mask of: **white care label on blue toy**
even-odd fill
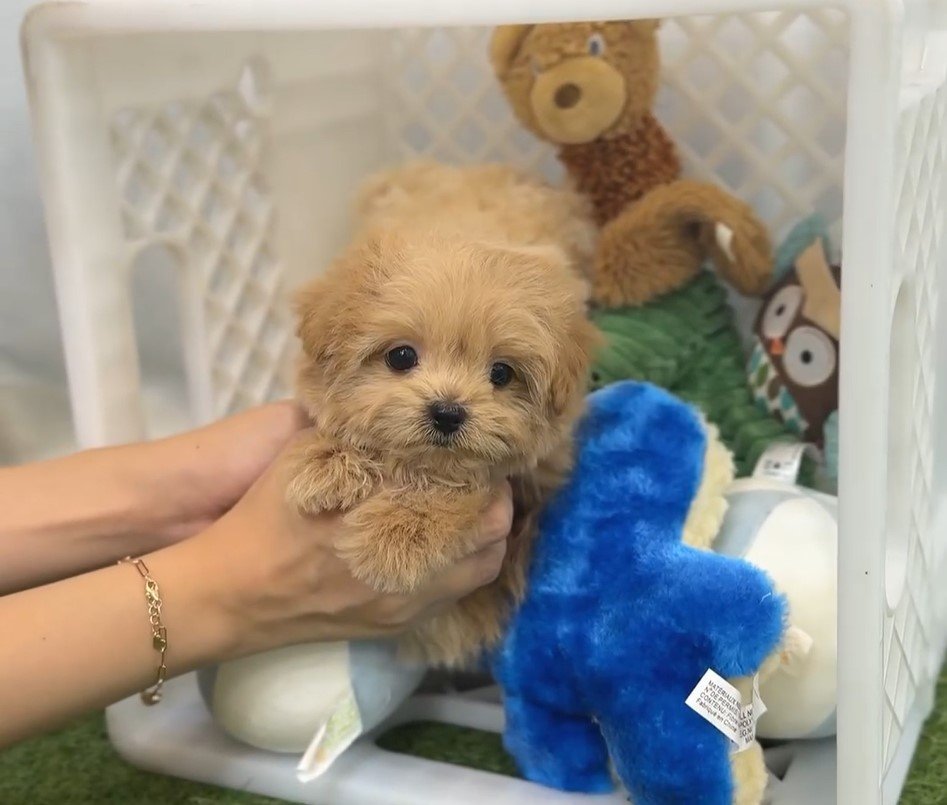
[[[708,670],[686,700],[687,705],[721,732],[730,740],[732,752],[742,752],[755,742],[757,720],[767,711],[759,694],[758,679],[754,677],[749,702],[745,703],[739,690],[717,674],[712,670]]]

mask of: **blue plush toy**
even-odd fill
[[[726,679],[753,675],[778,646],[784,630],[785,604],[765,574],[744,561],[703,551],[682,543],[685,525],[704,478],[709,439],[707,428],[694,409],[656,387],[624,381],[590,395],[588,413],[579,431],[576,467],[572,479],[546,511],[528,578],[527,594],[496,656],[494,670],[504,693],[507,721],[505,744],[527,779],[560,789],[592,793],[613,790],[609,757],[636,805],[731,805],[734,786],[728,738],[684,703],[708,668]]]

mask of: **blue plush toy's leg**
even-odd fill
[[[608,754],[599,726],[586,715],[567,714],[518,696],[509,696],[505,699],[506,721],[504,745],[517,762],[521,772],[527,779],[551,787],[571,792],[602,793],[612,791],[615,787],[608,769]]]
[[[685,706],[684,701],[666,700],[658,696],[645,699],[637,698],[627,703],[614,702],[602,719],[602,730],[617,771],[636,805],[732,805],[733,785],[728,742],[722,734]]]

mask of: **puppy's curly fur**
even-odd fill
[[[306,514],[342,508],[351,527],[336,547],[355,575],[378,590],[407,593],[471,549],[474,532],[496,481],[509,476],[514,490],[515,522],[503,568],[496,580],[420,626],[406,638],[405,647],[432,663],[458,666],[498,639],[510,605],[521,595],[536,511],[561,481],[571,462],[571,430],[582,409],[588,368],[598,338],[585,313],[586,287],[578,272],[591,256],[595,235],[580,198],[501,167],[455,168],[420,163],[370,179],[358,205],[362,224],[349,250],[297,296],[298,330],[304,353],[298,377],[299,395],[317,426],[298,451],[287,495]],[[462,406],[467,417],[453,434],[440,433],[431,421],[434,402]],[[385,355],[400,346],[411,346],[418,364],[400,372],[389,367]],[[491,383],[491,370],[498,361],[513,368],[509,384]]]

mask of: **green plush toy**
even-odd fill
[[[777,441],[798,442],[798,435],[756,404],[747,378],[745,354],[726,292],[711,272],[704,271],[681,288],[640,306],[593,311],[593,320],[606,336],[606,342],[593,367],[592,384],[595,389],[619,380],[632,379],[651,382],[698,406],[718,429],[725,444],[733,452],[739,476],[750,475],[766,447]],[[812,482],[813,468],[804,466],[800,481],[808,486]]]

